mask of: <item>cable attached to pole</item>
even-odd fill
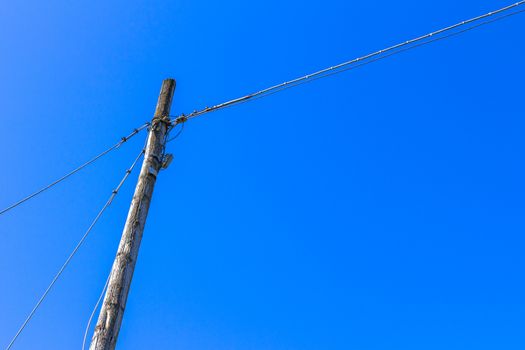
[[[110,271],[104,285],[102,290],[92,311],[88,320],[84,334],[82,346],[82,350],[86,349],[85,348],[87,338],[91,324],[91,323],[96,312],[103,298],[108,286],[110,280],[111,274],[111,269]],[[145,140],[142,152],[141,152],[132,166],[128,171],[131,172],[131,171],[137,162],[140,157],[145,154],[145,152],[148,140],[148,135]]]
[[[103,298],[108,286],[111,275],[111,270],[107,278],[102,290],[92,311],[88,320],[84,334],[82,346],[82,350],[86,350],[85,349],[86,342],[90,327],[91,327],[91,323],[98,308]]]
[[[31,319],[61,275],[70,262],[86,239],[102,215],[112,202],[138,162],[145,152],[143,148],[140,153],[133,162],[129,169],[128,169],[118,185],[113,191],[106,203],[98,213],[88,228],[66,260],[56,274],[25,320],[5,350],[10,350],[21,333],[25,328]]]
[[[11,210],[29,200],[33,198],[63,181],[109,153],[114,150],[118,148],[127,141],[131,138],[150,125],[150,122],[144,124],[125,137],[122,137],[120,141],[80,166],[46,186],[29,195],[7,207],[1,210],[0,211],[0,215],[1,215]]]
[[[525,0],[523,0],[499,9],[455,24],[412,39],[336,65],[275,85],[241,97],[209,107],[200,110],[196,110],[186,115],[182,114],[172,120],[172,125],[183,124],[188,120],[202,115],[267,96],[295,86],[349,70],[355,67],[359,67],[408,50],[456,35],[463,33],[486,24],[492,23],[517,14],[524,12],[523,10],[514,12],[482,23],[476,23],[492,17],[496,16],[525,4]],[[438,36],[475,23],[477,24],[466,29],[440,37]]]

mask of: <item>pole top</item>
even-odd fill
[[[170,110],[173,96],[176,85],[175,79],[170,78],[164,79],[162,84],[154,117],[162,117],[170,115]]]

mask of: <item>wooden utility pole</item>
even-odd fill
[[[165,79],[162,85],[154,117],[151,124],[142,167],[123,231],[122,236],[112,268],[107,290],[91,342],[89,350],[111,350],[115,348],[123,316],[140,245],[157,176],[162,166],[166,137],[170,121],[169,116],[172,99],[176,84],[174,79]]]

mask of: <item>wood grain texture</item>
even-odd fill
[[[89,350],[111,350],[115,349],[116,344],[136,263],[151,200],[157,176],[162,166],[162,159],[168,125],[161,119],[169,116],[173,94],[175,89],[175,80],[166,78],[163,82],[147,142],[145,155],[138,181],[131,204],[111,273],[107,290],[91,342]]]

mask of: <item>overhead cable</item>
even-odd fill
[[[107,277],[107,278],[102,290],[92,311],[88,320],[84,334],[82,346],[82,350],[85,350],[85,347],[88,335],[90,329],[91,323],[100,304],[104,296],[108,286],[111,275],[111,271]]]
[[[321,78],[336,74],[374,62],[383,58],[389,57],[395,54],[466,32],[473,29],[523,12],[523,10],[514,12],[501,16],[489,21],[483,20],[500,15],[525,4],[525,0],[523,0],[499,9],[455,24],[412,39],[336,65],[278,84],[238,98],[209,107],[200,110],[196,110],[186,115],[182,114],[174,118],[172,122],[174,125],[183,123],[188,120],[202,115],[256,99],[261,98],[292,87]],[[457,32],[453,31],[469,25],[474,25]],[[445,36],[440,36],[448,32],[454,32]]]
[[[86,343],[91,324],[91,323],[100,304],[103,299],[105,293],[107,289],[110,279],[111,275],[111,271],[110,271],[97,301],[92,311],[88,320],[84,334],[82,346],[82,350],[86,349],[85,348]],[[146,137],[142,153],[141,154],[145,154],[145,150],[147,146],[148,141],[148,137]],[[138,158],[140,158],[140,154],[139,156]]]
[[[168,139],[167,139],[166,143],[168,143],[176,139],[181,135],[184,130],[184,123],[178,123],[181,125],[179,129],[176,134],[172,137]]]
[[[106,203],[98,213],[88,228],[66,260],[55,275],[51,282],[26,318],[25,320],[5,350],[10,350],[21,333],[25,328],[52,288],[86,239],[102,215],[112,202],[138,162],[146,150],[143,149],[133,162],[130,168],[128,169],[118,185],[113,191]]]
[[[104,156],[114,150],[118,148],[127,141],[131,138],[150,125],[149,122],[136,129],[128,135],[121,138],[121,140],[117,143],[104,151],[80,166],[44,187],[29,195],[7,207],[1,210],[0,211],[0,215],[5,213],[40,194],[49,189],[73,175]]]

